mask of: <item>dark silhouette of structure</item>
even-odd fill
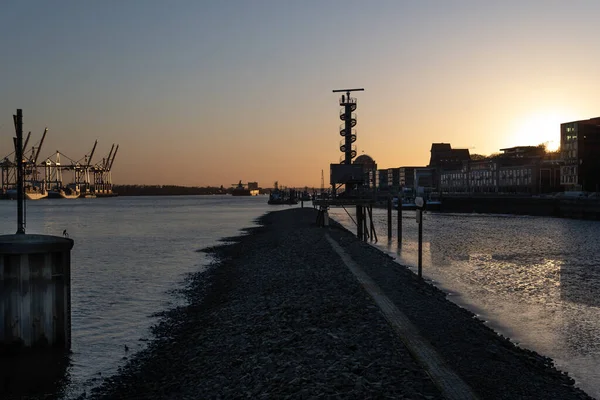
[[[600,188],[600,159],[598,156],[600,153],[600,117],[596,117],[588,120],[575,121],[561,124],[561,151],[564,164],[561,168],[561,183],[567,191],[598,191]]]
[[[347,164],[351,164],[353,158],[356,157],[356,147],[352,145],[356,140],[356,130],[352,129],[357,123],[356,114],[352,113],[356,110],[357,106],[356,98],[350,98],[350,92],[355,91],[364,91],[364,88],[359,88],[357,89],[349,89],[333,90],[333,92],[346,92],[346,95],[342,95],[339,103],[343,108],[340,112],[340,119],[345,122],[340,125],[340,135],[345,138],[340,144],[340,151],[344,153],[344,159],[339,163]]]

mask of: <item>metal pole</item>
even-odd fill
[[[23,130],[22,109],[17,109],[17,115],[13,116],[15,120],[16,136],[17,136],[15,154],[16,152],[17,166],[17,211],[18,225],[17,234],[25,234],[24,215],[24,207],[23,168]]]
[[[422,279],[422,227],[423,223],[422,214],[422,208],[418,208],[419,217],[418,238],[418,277]]]
[[[388,235],[388,241],[392,241],[392,200],[390,196],[388,196],[387,201],[387,215]]]

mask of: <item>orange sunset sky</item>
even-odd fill
[[[597,51],[599,1],[516,1],[488,2],[460,0],[386,1],[173,1],[124,1],[27,1],[6,3],[0,16],[0,44],[3,55],[0,67],[0,158],[12,153],[13,115],[18,107],[24,109],[24,131],[32,131],[32,144],[39,140],[46,125],[50,131],[40,154],[48,158],[57,150],[74,160],[81,159],[98,139],[95,161],[107,155],[113,142],[121,145],[113,169],[114,184],[224,185],[257,180],[262,187],[270,187],[275,180],[286,186],[320,186],[322,169],[327,181],[329,164],[339,160],[339,98],[331,89],[365,87],[358,97],[357,152],[372,155],[380,168],[428,164],[431,142],[447,142],[479,154],[489,154],[507,146],[547,144],[552,149],[558,148],[560,123],[600,116],[600,58]]]

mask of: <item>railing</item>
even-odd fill
[[[341,136],[345,137],[346,135],[345,123],[342,123],[339,128],[340,133],[340,137]],[[356,129],[351,129],[351,135],[354,136],[353,143],[356,139],[357,132]]]
[[[347,104],[357,105],[357,100],[356,98],[348,97],[344,95],[340,97],[339,101],[339,105],[341,106],[345,106]]]
[[[345,139],[344,139],[339,142],[340,150],[341,152],[345,152],[346,151],[345,146],[346,146]],[[351,151],[356,151],[356,145],[350,145],[352,146]]]
[[[357,152],[356,147],[356,145],[351,145],[350,154],[351,152],[351,158],[357,157],[356,156]],[[346,147],[345,143],[340,143],[340,152],[341,150],[344,154],[341,158],[345,160]]]
[[[340,119],[344,121],[345,121],[345,110],[341,109],[343,110],[340,110]],[[355,113],[351,113],[351,118],[352,120],[356,120],[357,118],[357,114]]]

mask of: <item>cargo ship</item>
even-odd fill
[[[255,189],[250,189],[245,186],[246,185],[241,182],[241,179],[237,185],[236,184],[232,192],[232,196],[256,196],[259,194],[259,190]]]

